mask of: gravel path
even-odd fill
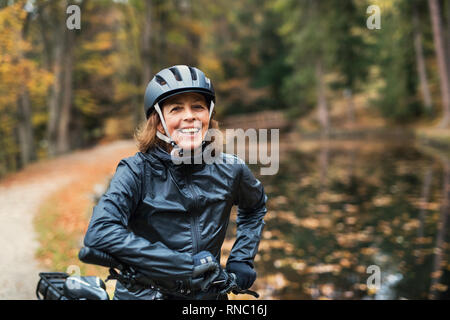
[[[109,157],[116,152],[122,152],[129,149],[132,156],[134,147],[134,141],[118,141],[105,145],[99,146],[89,150],[81,151],[41,163],[35,164],[16,174],[10,176],[0,182],[0,299],[16,300],[21,299],[36,299],[35,293],[36,285],[39,279],[38,273],[44,271],[35,258],[35,253],[39,246],[33,224],[33,219],[38,210],[42,200],[52,193],[65,186],[72,181],[77,178],[77,172],[69,168],[81,161],[89,163],[101,161],[102,157]]]

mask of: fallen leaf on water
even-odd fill
[[[320,274],[325,273],[329,273],[340,272],[342,267],[336,264],[320,264],[318,265],[309,267],[306,269],[306,273],[316,273]]]
[[[345,258],[341,259],[339,263],[342,267],[347,268],[351,266],[351,264],[350,260],[349,260]]]
[[[443,273],[442,270],[438,270],[436,271],[431,273],[431,278],[436,279],[440,278],[441,277]]]
[[[359,273],[366,273],[366,267],[361,265],[359,265],[356,267],[356,271]]]
[[[284,205],[288,203],[288,200],[286,196],[280,196],[282,195],[278,196],[272,199],[272,200],[275,204],[276,205]]]
[[[402,227],[404,231],[409,231],[413,229],[416,229],[420,227],[420,221],[417,219],[413,219],[405,223]]]
[[[316,218],[310,217],[309,218],[301,219],[299,221],[299,225],[305,228],[310,229],[324,228],[329,228],[333,225],[332,220],[326,217],[320,217]]]
[[[358,211],[358,207],[354,205],[349,204],[345,204],[344,208],[346,212],[351,213],[356,213]]]
[[[263,238],[265,239],[269,239],[273,237],[271,236],[273,236],[271,231],[264,231],[263,234]]]
[[[443,292],[447,291],[448,287],[447,285],[439,283],[438,283],[431,285],[431,290],[436,290],[442,292]]]
[[[332,284],[324,284],[319,286],[319,289],[324,296],[330,297],[334,292],[334,285]]]
[[[433,239],[432,237],[418,237],[413,240],[414,245],[415,244],[428,244],[432,243]]]
[[[321,205],[317,205],[315,211],[323,213],[328,213],[330,210],[329,206],[325,204],[319,204]]]
[[[355,224],[357,220],[356,217],[346,217],[345,219],[345,223],[351,225]]]
[[[345,292],[344,293],[344,297],[348,299],[352,298],[354,295],[353,291],[347,291]]]
[[[387,196],[382,196],[378,197],[373,200],[373,204],[378,207],[386,206],[391,204],[392,200],[392,198]]]
[[[365,247],[367,248],[362,248],[360,252],[364,255],[373,255],[379,251],[379,249],[378,248],[370,247]]]
[[[375,295],[377,291],[378,290],[374,287],[369,287],[371,288],[367,288],[367,291],[369,295]]]
[[[344,247],[351,247],[355,246],[358,242],[365,242],[370,240],[370,236],[366,233],[349,233],[345,234],[336,234],[336,237],[338,244]]]

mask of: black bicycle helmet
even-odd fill
[[[156,103],[160,103],[166,99],[177,94],[187,92],[195,92],[202,93],[205,97],[209,105],[212,100],[215,104],[215,92],[212,84],[209,78],[207,78],[203,72],[197,68],[185,65],[176,65],[162,70],[156,74],[147,86],[145,93],[144,104],[144,108],[147,120]]]

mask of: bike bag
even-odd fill
[[[109,297],[105,289],[105,284],[99,277],[93,276],[81,276],[83,277],[70,276],[66,273],[58,272],[52,272],[48,273],[39,273],[40,279],[36,289],[36,293],[38,300],[109,300]]]
[[[70,276],[66,273],[58,272],[49,272],[47,273],[39,273],[40,280],[39,281],[36,290],[36,295],[39,300],[68,300],[64,295],[64,286],[66,279]]]

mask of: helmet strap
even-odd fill
[[[209,114],[209,120],[211,120],[213,110],[215,105],[213,101],[211,99]]]
[[[156,134],[158,138],[159,138],[169,144],[170,144],[173,148],[176,144],[172,138],[170,136],[165,120],[158,102],[154,106],[155,109],[159,115],[162,125],[166,134],[166,135],[163,134],[157,130]]]

